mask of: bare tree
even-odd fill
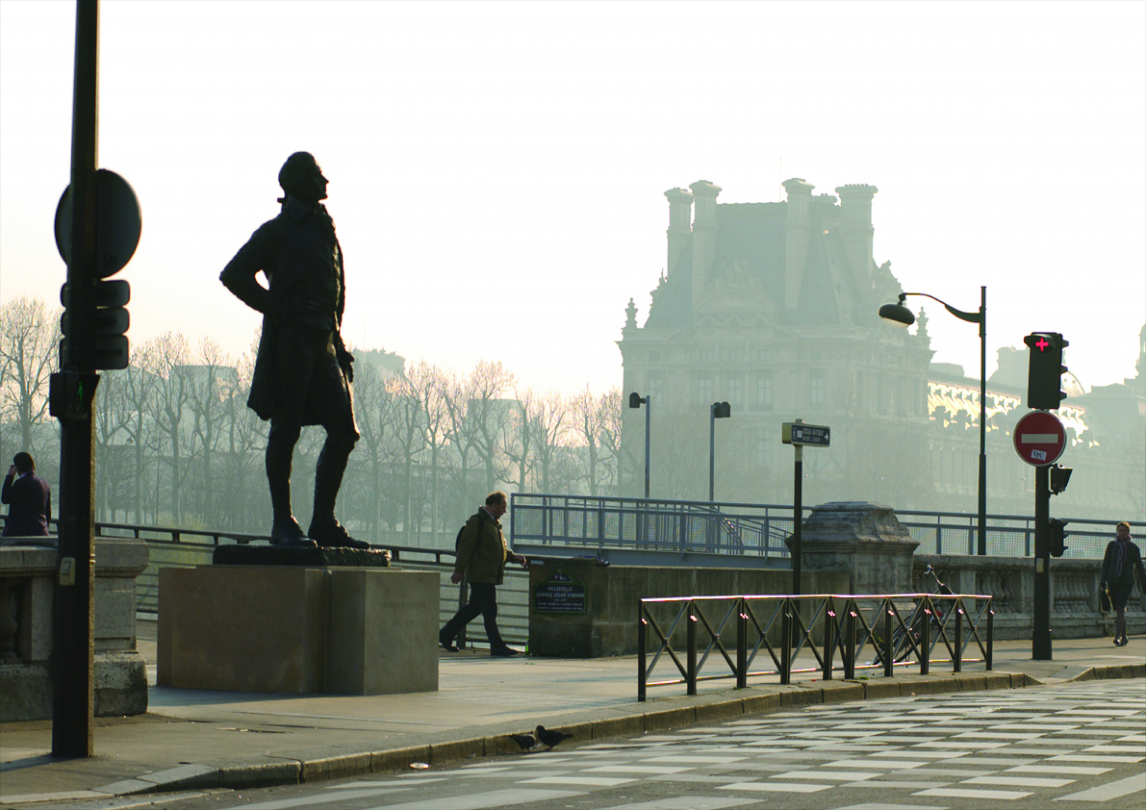
[[[197,363],[187,369],[189,382],[187,405],[191,417],[190,434],[190,449],[193,456],[198,454],[199,470],[192,491],[198,495],[197,509],[201,521],[213,520],[216,513],[215,480],[211,467],[227,412],[223,399],[224,395],[235,375],[235,370],[226,354],[210,339],[202,339],[196,357]]]
[[[598,397],[587,388],[571,399],[570,410],[573,433],[583,452],[581,478],[591,496],[599,497],[609,492],[617,492],[617,473],[621,451],[621,423],[620,392],[617,387]]]
[[[420,527],[421,497],[416,507],[415,463],[427,443],[427,437],[420,393],[408,377],[398,377],[388,381],[388,389],[395,405],[395,429],[396,451],[402,471],[401,480],[403,527],[409,543]]]
[[[396,519],[393,500],[393,490],[386,491],[383,483],[393,478],[391,468],[396,454],[394,436],[396,417],[396,405],[394,396],[379,371],[369,364],[362,364],[355,374],[355,413],[361,437],[356,450],[351,459],[356,468],[366,467],[364,500],[370,505],[363,518],[376,541],[380,539],[384,520],[392,526]],[[353,485],[358,476],[350,476],[347,483]]]
[[[447,436],[457,455],[458,465],[455,477],[457,491],[456,514],[462,514],[508,475],[505,459],[497,452],[510,421],[510,404],[501,397],[514,384],[514,377],[498,362],[480,361],[463,384],[452,379],[446,399],[447,421]],[[479,466],[477,478],[471,476],[471,453]]]
[[[258,340],[257,336],[248,351],[239,359],[233,377],[223,380],[221,396],[226,414],[223,431],[226,435],[223,443],[226,448],[226,462],[221,478],[223,484],[218,499],[218,515],[223,527],[257,533],[266,529],[262,517],[270,512],[269,496],[263,466],[268,425],[246,406]]]
[[[514,483],[522,490],[533,488],[548,493],[567,486],[573,482],[566,469],[564,475],[557,475],[569,437],[569,404],[559,393],[551,393],[542,399],[530,389],[518,397],[520,405],[519,430],[506,436],[505,453],[517,470],[518,476]]]
[[[444,528],[439,500],[441,456],[445,446],[448,420],[448,410],[446,404],[448,394],[449,378],[436,366],[429,365],[422,361],[407,373],[408,383],[419,398],[426,440],[426,448],[430,454],[429,492],[430,530],[435,535]]]
[[[187,412],[191,396],[193,370],[188,368],[190,353],[186,338],[181,334],[168,332],[147,343],[147,357],[157,378],[148,403],[149,414],[157,428],[157,442],[155,449],[160,459],[169,453],[170,485],[170,508],[171,520],[178,522],[183,519],[182,487],[185,474],[183,462],[186,445],[183,434]]]
[[[36,426],[43,422],[48,408],[48,384],[51,373],[57,366],[57,349],[61,336],[59,325],[62,310],[58,308],[49,309],[40,299],[18,297],[0,307],[0,421],[15,424],[19,432],[21,449],[31,452],[36,449],[34,434]]]

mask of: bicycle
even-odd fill
[[[921,657],[931,651],[922,649],[923,629],[928,615],[925,611],[925,607],[931,600],[916,599],[911,614],[906,622],[901,623],[892,633],[891,644],[892,659],[894,663],[900,663],[907,659],[913,651]],[[945,611],[939,602],[931,602],[932,608],[930,615],[930,636],[932,645],[938,637],[943,625]],[[949,587],[941,581],[931,565],[927,565],[925,573],[934,578],[937,588],[934,593],[948,595],[953,593]],[[871,661],[871,665],[876,666],[883,664],[884,647],[878,638],[873,638],[877,646],[875,658]]]

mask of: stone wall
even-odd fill
[[[995,614],[994,629],[996,639],[1030,639],[1033,625],[1034,557],[988,557],[957,555],[933,555],[915,554],[913,561],[913,591],[935,591],[935,582],[925,571],[931,565],[940,579],[955,593],[992,595]],[[1098,594],[1101,560],[1052,559],[1050,564],[1051,626],[1053,637],[1062,638],[1100,637],[1113,634],[1113,612],[1104,614],[1099,611]],[[1132,596],[1127,609],[1128,634],[1146,633],[1146,615],[1142,612],[1140,600]]]
[[[598,565],[582,560],[572,560],[566,563],[530,564],[529,652],[535,655],[569,658],[588,658],[636,654],[639,599],[646,598],[690,596],[730,596],[789,593],[792,573],[783,569],[662,567]],[[559,570],[570,584],[585,587],[585,613],[541,613],[534,609],[534,597],[538,586],[550,581]],[[802,590],[806,593],[846,593],[848,573],[823,571],[804,573]],[[719,621],[724,613],[719,608],[705,611],[710,620]],[[664,621],[671,621],[671,615],[680,610],[678,606],[666,606]],[[778,644],[778,626],[769,637]]]
[[[54,630],[53,618],[58,559],[54,538],[13,538],[0,547],[0,721],[51,719],[53,694],[51,662]],[[147,544],[136,539],[97,538],[94,603],[94,711],[96,716],[136,715],[147,711],[146,663],[136,649],[136,578],[148,564]]]

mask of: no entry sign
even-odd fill
[[[1013,432],[1013,438],[1015,449],[1022,460],[1034,466],[1045,466],[1054,463],[1061,455],[1065,447],[1066,435],[1062,424],[1055,414],[1034,410],[1020,419]]]

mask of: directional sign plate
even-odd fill
[[[1034,466],[1045,466],[1054,463],[1061,455],[1065,448],[1066,440],[1065,430],[1060,420],[1054,414],[1041,411],[1035,411],[1027,414],[1020,419],[1013,432],[1013,442],[1019,457],[1025,462]]]
[[[826,426],[811,425],[797,422],[798,423],[782,423],[782,442],[785,444],[830,447],[830,428]]]

